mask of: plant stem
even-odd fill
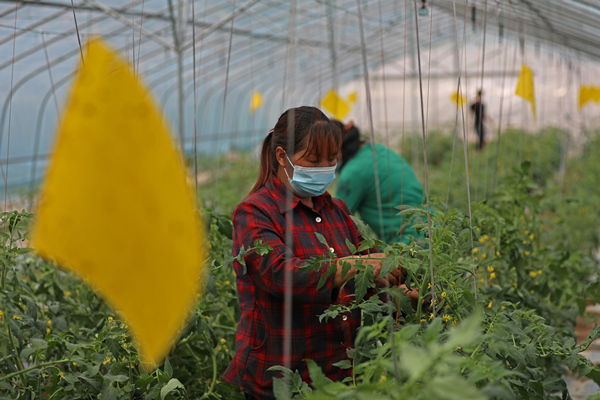
[[[18,349],[15,344],[6,319],[6,315],[3,319],[4,319],[4,324],[7,336],[12,347],[15,353],[15,357],[16,361],[15,363],[18,371],[13,373],[6,376],[14,376],[20,373],[21,377],[22,383],[25,388],[26,384],[26,379],[23,373],[24,367],[21,360],[19,356]],[[0,381],[7,378],[6,377],[0,377]]]
[[[216,382],[217,372],[216,358],[214,353],[214,349],[210,352],[211,356],[211,359],[213,367],[213,374],[211,383],[208,392],[205,392],[203,397],[207,397],[212,394],[214,387]],[[210,342],[208,338],[204,332],[203,335],[207,343],[209,343]]]
[[[34,365],[34,366],[29,367],[13,373],[5,375],[0,377],[0,381],[7,380],[15,376],[20,374],[22,375],[22,379],[24,379],[24,375],[23,374],[29,371],[48,366],[55,365],[55,364],[71,362],[71,360],[67,359],[63,359],[61,360],[55,361],[51,361]],[[24,383],[25,385],[25,380]]]

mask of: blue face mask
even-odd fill
[[[335,178],[335,173],[337,164],[331,167],[303,167],[294,165],[286,154],[287,159],[294,168],[293,178],[290,178],[286,170],[284,170],[293,189],[298,195],[305,197],[316,197],[325,193]]]

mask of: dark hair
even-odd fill
[[[342,122],[335,120],[337,121],[333,121],[342,131],[342,154],[341,159],[338,170],[340,171],[356,154],[360,148],[365,142],[364,140],[361,140],[360,132],[357,127],[352,124],[344,126]]]
[[[316,154],[319,160],[322,154],[328,155],[334,152],[339,152],[342,140],[341,131],[322,111],[314,107],[304,106],[296,108],[288,109],[279,118],[275,126],[264,139],[261,152],[259,177],[249,194],[256,192],[266,184],[272,175],[276,173],[279,166],[276,156],[276,149],[281,146],[290,157],[298,152],[307,149],[305,155]],[[289,139],[289,134],[293,135],[293,141]]]

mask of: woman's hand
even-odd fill
[[[367,256],[360,256],[358,255],[341,258],[337,260],[337,272],[334,278],[333,285],[335,287],[340,287],[344,282],[358,273],[358,270],[353,266],[360,258],[362,265],[370,265],[373,267],[374,275],[376,282],[386,286],[393,286],[398,285],[405,280],[406,274],[406,270],[399,265],[398,267],[393,269],[391,273],[384,277],[379,277],[382,266],[382,260],[388,256],[384,253],[372,253]],[[349,272],[342,278],[342,266],[344,262],[349,262],[352,266]]]

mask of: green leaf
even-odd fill
[[[176,390],[181,389],[185,390],[185,389],[184,385],[177,379],[173,378],[169,380],[169,381],[165,386],[161,388],[160,393],[161,400],[164,400],[167,395],[172,392]]]
[[[167,356],[164,363],[163,368],[164,373],[167,378],[170,379],[172,378],[173,374],[173,369],[168,356]]]
[[[291,400],[292,398],[290,388],[289,381],[284,378],[273,378],[273,390],[276,400]]]
[[[309,375],[311,379],[313,387],[317,389],[321,388],[333,382],[332,380],[326,377],[319,366],[316,363],[316,362],[310,359],[306,359],[305,361],[307,364],[309,372]]]
[[[316,237],[317,237],[318,241],[323,244],[329,248],[329,246],[324,236],[321,234],[317,232],[314,232]]]
[[[353,255],[354,254],[355,254],[357,249],[356,246],[354,246],[346,237],[345,241],[347,246]]]
[[[342,266],[341,274],[341,278],[344,279],[350,270],[351,270],[352,266],[348,261],[343,261]]]
[[[350,360],[341,360],[341,361],[331,364],[342,369],[347,369],[352,368],[352,364],[351,364]]]
[[[355,296],[357,303],[363,300],[369,288],[374,287],[374,274],[372,265],[367,265],[365,271],[358,273],[355,278]]]
[[[388,256],[382,260],[382,267],[380,271],[380,277],[385,277],[389,274],[396,268],[400,265],[400,258],[397,256]]]

